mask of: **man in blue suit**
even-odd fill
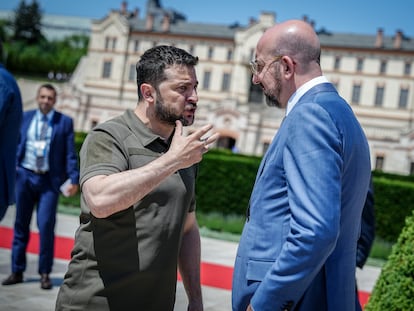
[[[74,143],[74,132],[72,119],[54,110],[57,94],[55,88],[49,84],[43,84],[38,90],[37,97],[38,109],[25,112],[20,132],[20,139],[17,151],[16,200],[16,216],[14,228],[14,235],[12,249],[12,274],[1,283],[5,285],[11,285],[23,282],[23,273],[26,268],[26,250],[30,232],[30,224],[34,206],[37,205],[37,221],[40,237],[40,247],[38,271],[41,277],[40,284],[42,289],[51,289],[52,285],[49,276],[52,270],[54,251],[54,231],[59,190],[69,197],[77,192],[79,175],[77,156]],[[61,188],[67,179],[67,186]]]
[[[365,135],[351,108],[338,94],[334,86],[323,76],[320,66],[320,42],[312,27],[304,21],[293,20],[275,25],[266,31],[257,44],[255,59],[252,63],[253,83],[260,85],[264,91],[268,104],[286,109],[286,116],[263,159],[258,171],[248,210],[247,218],[238,249],[234,271],[232,296],[233,310],[301,310],[336,311],[355,310],[358,304],[355,293],[355,269],[357,240],[359,236],[361,215],[368,188],[371,173],[369,149]]]
[[[22,102],[19,88],[14,78],[6,69],[1,62],[2,58],[2,43],[0,40],[0,221],[2,220],[9,206],[15,203],[15,192],[16,152],[20,125],[22,120]]]

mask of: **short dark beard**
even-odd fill
[[[156,117],[160,122],[165,123],[171,125],[175,125],[176,120],[180,120],[181,122],[184,126],[188,125],[188,123],[186,119],[182,115],[179,115],[169,108],[164,105],[164,101],[158,89],[156,89],[157,97],[157,99],[155,105],[155,109]]]

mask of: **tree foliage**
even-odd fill
[[[28,44],[36,44],[44,40],[41,30],[41,23],[42,15],[39,4],[36,0],[33,0],[30,4],[26,4],[25,0],[21,0],[19,4],[15,10],[15,16],[12,25],[14,32],[13,39],[18,41],[22,41]]]
[[[81,57],[87,53],[88,37],[84,36],[75,35],[56,41],[50,41],[44,40],[37,44],[33,45],[29,45],[22,41],[15,41],[5,45],[5,49],[7,53],[5,64],[12,72],[23,74],[27,74],[41,76],[45,76],[50,72],[57,72],[69,74],[73,72]]]
[[[26,4],[25,0],[21,0],[18,6],[15,10],[14,19],[7,21],[0,21],[0,38],[4,43],[4,63],[7,68],[14,73],[33,75],[41,77],[45,77],[49,72],[60,73],[64,75],[71,74],[74,70],[81,57],[87,53],[89,37],[84,35],[74,35],[66,37],[60,40],[48,41],[43,35],[41,31],[41,20],[42,18],[41,9],[38,2],[34,0],[29,4]]]

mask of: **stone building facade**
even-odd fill
[[[88,53],[79,63],[70,82],[62,89],[58,107],[74,118],[76,129],[87,131],[97,124],[122,113],[127,108],[134,108],[137,101],[135,77],[135,65],[142,53],[149,48],[161,44],[173,45],[182,48],[199,57],[199,64],[196,69],[199,81],[199,99],[196,122],[188,131],[210,122],[221,135],[218,146],[246,154],[262,155],[277,131],[284,114],[283,110],[267,107],[261,89],[251,83],[250,61],[253,57],[256,43],[265,30],[277,22],[274,12],[262,12],[256,20],[250,20],[247,26],[189,23],[181,13],[163,9],[158,1],[148,0],[146,14],[141,19],[139,9],[129,11],[124,1],[119,10],[112,10],[103,18],[92,22]],[[414,40],[405,36],[400,30],[392,36],[385,36],[381,29],[374,35],[331,33],[321,28],[318,32],[322,47],[321,65],[324,73],[336,86],[339,92],[350,104],[364,129],[370,144],[372,167],[389,172],[404,174],[414,173],[414,133],[413,129],[414,107]]]

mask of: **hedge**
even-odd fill
[[[373,177],[374,187],[375,206],[376,220],[376,236],[386,241],[394,243],[396,242],[401,231],[404,226],[406,217],[409,216],[414,209],[414,183],[406,181],[388,179],[385,177],[374,178]]]
[[[414,310],[414,253],[413,249],[414,241],[414,211],[410,216],[406,218],[406,224],[401,233],[396,244],[393,247],[391,254],[383,268],[370,297],[368,303],[364,308],[365,311],[377,311],[388,310],[399,311]]]
[[[220,213],[224,215],[245,215],[251,193],[261,158],[259,157],[234,154],[226,150],[213,150],[209,151],[199,165],[199,173],[196,186],[197,204],[197,209],[204,213]],[[395,243],[403,227],[405,218],[414,210],[414,187],[413,176],[405,176],[374,171],[373,175],[376,221],[376,237],[388,242]],[[79,207],[79,195],[69,198],[61,197],[60,204]],[[86,133],[76,133],[75,140],[77,150],[79,151],[85,137]]]
[[[212,150],[205,155],[203,160],[200,165],[196,188],[197,208],[205,213],[212,212],[219,212],[223,214],[233,214],[244,215],[246,211],[260,161],[260,157],[252,157],[229,153],[224,151]]]

